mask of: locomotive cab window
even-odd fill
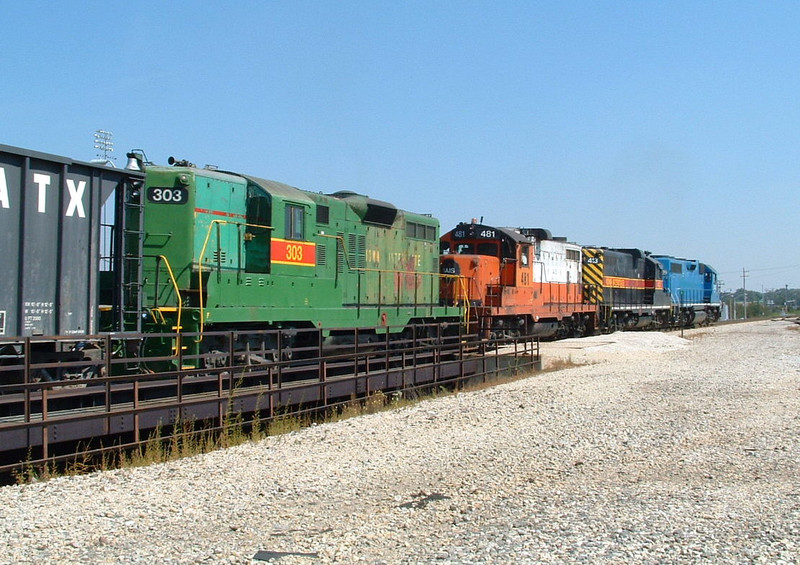
[[[407,237],[431,241],[436,241],[436,226],[412,222],[407,222],[406,227],[406,233]]]
[[[482,255],[493,256],[497,256],[498,252],[497,251],[497,245],[494,243],[479,243],[478,245],[477,254]]]
[[[317,224],[325,224],[325,225],[329,224],[329,207],[324,205],[320,205],[318,204],[316,208],[316,220]]]
[[[270,217],[271,211],[269,198],[262,192],[252,186],[248,188],[247,215],[244,238],[245,258],[245,271],[255,273],[270,273]]]
[[[530,246],[526,245],[522,245],[520,252],[520,259],[522,266],[529,266],[529,258]]]
[[[302,240],[304,235],[304,209],[300,206],[287,204],[285,210],[285,238],[293,240]]]

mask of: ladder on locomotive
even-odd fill
[[[144,209],[142,187],[126,187],[126,192],[122,204],[121,224],[117,227],[121,231],[122,245],[122,253],[118,264],[121,295],[119,318],[120,329],[138,332],[142,331],[142,260],[144,236]]]

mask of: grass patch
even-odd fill
[[[368,414],[372,414],[411,405],[419,401],[421,397],[413,391],[405,394],[398,391],[394,391],[387,394],[382,391],[379,391],[366,398],[352,398],[348,401],[339,404],[331,408],[326,414],[323,420],[325,422],[336,422]]]
[[[18,484],[30,483],[49,480],[49,479],[59,475],[59,474],[54,464],[48,462],[42,465],[35,465],[27,463],[23,464],[20,469],[12,471],[12,476]],[[32,457],[30,450],[28,453],[28,462]]]
[[[202,454],[300,430],[313,424],[336,422],[368,414],[414,405],[421,401],[464,392],[473,392],[529,377],[535,372],[519,372],[464,384],[439,385],[403,391],[377,392],[365,398],[354,398],[323,410],[313,409],[298,413],[287,410],[270,418],[263,418],[259,412],[245,416],[234,412],[231,401],[221,423],[180,420],[169,425],[159,426],[152,431],[146,440],[133,447],[85,447],[85,451],[74,456],[72,460],[62,463],[23,463],[13,476],[17,483],[30,483],[66,475],[79,475],[97,471],[147,466]],[[571,359],[553,359],[544,372],[549,372],[580,366]]]
[[[554,358],[545,365],[541,372],[554,372],[587,365],[589,363],[579,363],[573,360],[571,355],[566,358]]]
[[[266,436],[278,436],[300,430],[311,425],[312,421],[308,415],[303,415],[288,412],[278,415],[268,422],[266,429]]]
[[[708,330],[704,330],[702,331],[695,331],[691,333],[684,335],[683,338],[689,340],[694,340],[706,337],[710,334]]]

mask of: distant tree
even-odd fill
[[[746,290],[747,306],[747,317],[751,318],[783,315],[785,312],[795,315],[800,311],[800,289],[777,289],[762,292]],[[725,291],[720,293],[721,300],[728,308],[731,318],[735,310],[735,319],[742,319],[744,315],[744,305],[745,291],[741,288],[734,291]]]

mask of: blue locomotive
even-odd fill
[[[663,266],[663,282],[665,290],[669,292],[675,311],[674,315],[679,325],[688,326],[713,323],[719,320],[721,312],[721,301],[717,283],[718,277],[717,273],[711,266],[696,260],[686,259],[665,255],[651,255]]]

